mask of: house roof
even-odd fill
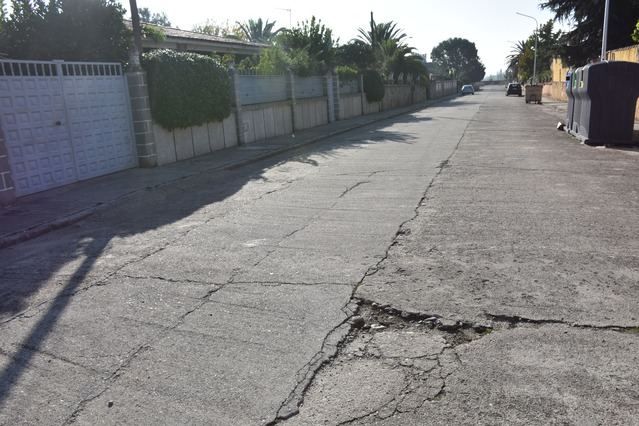
[[[233,38],[222,37],[190,31],[144,23],[144,25],[153,27],[162,31],[166,38],[160,42],[149,38],[143,38],[141,47],[149,49],[162,48],[184,51],[219,53],[227,53],[247,55],[259,54],[264,49],[269,47],[269,44],[251,42]],[[131,29],[131,21],[127,20],[126,23]]]

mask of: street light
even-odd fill
[[[536,79],[537,59],[538,41],[538,33],[539,25],[537,19],[529,15],[528,15],[518,12],[515,13],[517,14],[534,20],[536,24],[535,37],[535,44],[533,73],[533,77],[532,81],[533,85],[537,84]]]
[[[606,0],[605,4],[604,21],[603,27],[602,44],[601,57],[601,61],[605,61],[607,59],[606,54],[607,48],[608,28],[609,16],[609,12],[610,0]]]

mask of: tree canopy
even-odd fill
[[[161,26],[170,27],[171,23],[167,16],[164,12],[153,12],[148,8],[138,8],[140,20],[143,22]]]
[[[457,79],[463,84],[471,83],[481,81],[485,75],[485,66],[481,63],[475,43],[463,38],[451,38],[442,42],[433,49],[431,55],[432,60],[442,69],[446,70],[450,77]]]
[[[130,32],[123,22],[124,8],[115,0],[51,0],[46,3],[41,0],[12,0],[11,12],[3,23],[0,32],[0,51],[15,59],[37,59],[46,60],[57,59],[70,60],[125,61],[128,55],[128,49],[130,42]]]
[[[604,14],[604,2],[600,0],[545,0],[540,3],[542,8],[548,9],[555,13],[555,19],[561,21],[567,21],[573,24],[573,28],[562,36],[560,42],[561,47],[558,52],[567,64],[573,66],[579,66],[599,57],[601,48]],[[639,16],[639,0],[610,0],[610,9],[607,50],[612,50],[633,44],[632,34]]]
[[[354,65],[361,70],[376,69],[386,78],[392,77],[396,82],[401,74],[406,81],[411,75],[414,79],[420,76],[425,76],[427,72],[424,59],[416,53],[415,48],[406,44],[407,34],[394,22],[376,22],[372,11],[370,15],[369,27],[358,29],[359,36],[346,45],[341,47],[337,55],[342,65]]]
[[[227,22],[223,24],[211,19],[207,19],[207,20],[192,27],[192,31],[205,34],[221,37],[233,38],[243,40],[247,40],[245,35],[238,24],[232,26]]]
[[[276,21],[270,22],[268,20],[264,21],[260,17],[256,20],[250,19],[244,23],[236,22],[244,36],[243,38],[249,41],[263,43],[271,43],[280,31],[284,28],[274,29]]]
[[[541,26],[538,33],[536,31],[528,37],[528,39],[517,42],[513,45],[513,49],[506,59],[509,73],[520,81],[527,81],[532,78],[534,66],[534,55],[535,37],[537,33],[538,35],[537,70],[537,77],[538,81],[544,81],[551,78],[550,68],[553,57],[557,55],[559,51],[559,44],[558,40],[562,37],[560,31],[555,32],[553,21],[551,20]]]

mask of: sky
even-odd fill
[[[482,62],[486,65],[487,76],[505,68],[505,58],[515,41],[527,38],[535,28],[534,20],[515,14],[519,12],[534,16],[541,24],[554,17],[551,12],[539,9],[539,0],[404,0],[400,1],[378,0],[359,1],[345,0],[300,1],[282,0],[251,0],[229,1],[191,0],[138,0],[138,7],[148,7],[153,12],[165,12],[173,26],[190,30],[195,25],[210,19],[216,22],[233,24],[260,17],[277,21],[277,26],[289,26],[289,13],[286,9],[291,9],[290,17],[293,25],[314,15],[333,30],[334,37],[343,44],[356,36],[358,28],[367,26],[373,10],[376,22],[395,21],[410,38],[408,43],[422,53],[427,53],[429,62],[431,50],[440,42],[451,37],[466,38],[476,43]],[[128,10],[128,0],[120,0]]]

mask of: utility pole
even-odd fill
[[[610,0],[606,0],[605,3],[604,21],[603,28],[602,42],[601,57],[601,61],[607,60],[607,44],[608,34],[609,14]]]
[[[278,8],[278,10],[287,11],[289,15],[289,29],[291,29],[292,25],[292,9],[290,8]]]
[[[524,14],[519,12],[516,12],[516,14],[529,18],[535,21],[536,25],[535,34],[535,39],[534,58],[533,77],[532,81],[533,85],[537,85],[536,75],[537,65],[537,61],[538,41],[539,26],[537,19],[529,15]]]

